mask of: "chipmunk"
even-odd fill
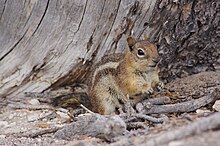
[[[100,62],[96,64],[91,75],[89,88],[88,95],[90,99],[92,107],[92,111],[97,112],[101,114],[110,114],[115,113],[118,109],[123,108],[124,101],[131,101],[131,104],[134,105],[138,102],[143,99],[143,96],[137,96],[143,94],[152,94],[155,89],[160,90],[164,87],[163,83],[159,80],[158,71],[158,63],[159,59],[158,52],[156,46],[148,41],[146,35],[144,40],[138,41],[133,37],[127,37],[128,48],[124,54],[115,54],[108,56],[104,57]]]
[[[75,109],[82,104],[94,112],[97,112],[101,114],[111,114],[116,112],[125,107],[125,102],[130,102],[132,107],[133,106],[145,98],[147,94],[152,94],[155,89],[160,91],[164,87],[163,83],[159,80],[158,73],[158,64],[159,58],[156,46],[148,41],[148,40],[145,34],[144,40],[138,41],[133,37],[127,37],[128,48],[124,54],[120,53],[108,55],[102,58],[102,60],[96,64],[91,68],[91,72],[90,77],[87,83],[88,87],[84,94],[83,92],[76,93],[75,92],[68,94],[56,96],[52,101],[52,105],[66,108],[71,109]]]

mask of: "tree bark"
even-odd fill
[[[25,92],[41,92],[49,88],[55,88],[75,82],[80,82],[84,81],[92,64],[100,59],[103,55],[116,52],[122,52],[126,44],[125,42],[126,36],[130,34],[132,29],[135,35],[140,35],[144,29],[144,23],[150,19],[156,0],[151,0],[147,1],[143,0],[136,1],[136,0],[83,0],[67,0],[63,1],[59,0],[34,0],[22,1],[2,0],[0,6],[0,64],[1,68],[0,73],[0,97],[14,97],[22,95]]]
[[[150,24],[150,28],[152,28],[151,36],[152,40],[156,42],[159,47],[159,50],[162,57],[161,66],[161,75],[166,82],[168,82],[178,77],[181,78],[193,74],[206,71],[214,71],[220,69],[220,1],[216,0],[158,0],[157,5],[154,10],[151,23]]]
[[[126,37],[131,34],[139,39],[144,31],[149,34],[149,38],[157,44],[162,57],[161,68],[161,76],[167,82],[173,79],[195,73],[201,72],[207,70],[215,70],[220,69],[220,32],[219,17],[220,5],[218,0],[159,0],[90,0],[53,0],[31,0],[23,1],[1,0],[0,5],[0,64],[1,68],[0,73],[0,97],[11,97],[22,96],[24,92],[41,92],[50,89],[54,89],[77,82],[85,82],[88,76],[89,70],[93,64],[99,60],[104,55],[117,52],[123,52],[126,46]]]

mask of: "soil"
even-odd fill
[[[58,109],[54,111],[53,109],[41,109],[37,110],[23,109],[15,109],[7,105],[2,107],[0,111],[0,145],[14,146],[15,145],[52,145],[56,146],[65,145],[74,145],[78,146],[91,145],[124,145],[124,141],[130,141],[131,145],[139,145],[138,143],[142,139],[146,139],[150,138],[156,134],[160,133],[164,133],[166,131],[170,131],[199,120],[210,115],[211,113],[215,112],[211,105],[205,106],[193,112],[187,113],[180,113],[166,114],[170,119],[166,122],[159,124],[145,122],[148,128],[144,129],[136,129],[130,130],[129,136],[119,138],[112,142],[105,141],[105,140],[93,137],[85,136],[87,135],[79,136],[72,140],[64,140],[55,138],[54,134],[58,126],[58,128],[71,123],[71,119],[65,109]],[[177,79],[165,85],[165,86],[172,94],[177,96],[172,96],[173,100],[182,101],[187,100],[188,97],[193,98],[198,98],[205,94],[210,92],[214,88],[220,88],[220,72],[205,72],[193,75],[181,79]],[[219,128],[201,133],[196,135],[192,135],[176,141],[172,141],[162,145],[175,146],[208,146],[206,145],[215,146],[220,146],[219,138],[220,136],[220,130]],[[35,102],[31,104],[40,104]]]

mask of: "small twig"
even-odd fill
[[[142,122],[134,122],[130,123],[125,124],[127,125],[127,129],[137,129],[141,128],[145,129],[148,127]]]
[[[84,105],[80,104],[80,108],[81,107],[89,113],[94,114],[96,114],[90,110],[86,107]]]
[[[51,94],[47,93],[33,92],[26,92],[24,93],[26,97],[30,97],[39,98],[49,98],[47,97]]]
[[[185,102],[173,104],[161,105],[151,105],[151,107],[146,108],[146,107],[143,109],[138,109],[141,111],[138,111],[146,114],[161,113],[168,113],[183,112],[187,112],[194,111],[199,108],[208,104],[216,100],[220,90],[216,89],[209,94],[198,99],[195,99]]]
[[[30,131],[19,133],[14,134],[15,137],[26,137],[33,138],[47,134],[54,133],[60,129],[62,127],[54,127],[52,128],[40,130],[34,132]]]
[[[163,97],[153,98],[147,99],[141,102],[136,104],[136,109],[139,113],[143,113],[147,107],[147,109],[148,109],[152,107],[152,105],[158,105],[167,104],[171,102],[170,98],[166,96],[161,96]]]
[[[27,121],[29,122],[40,121],[44,119],[52,119],[56,118],[56,113],[57,112],[53,111],[52,112],[42,117],[35,119]]]
[[[140,114],[141,113],[134,115],[130,118],[129,119],[125,119],[126,124],[127,123],[135,120],[140,119],[146,120],[154,123],[162,123],[168,120],[168,117],[165,115],[161,115],[161,117],[159,118],[153,117],[148,115]]]
[[[77,108],[79,109],[72,110],[69,112],[68,113],[69,116],[73,119],[74,119],[74,117],[81,114],[85,114],[85,110],[82,108]]]
[[[33,97],[17,97],[19,98],[8,99],[7,101],[10,103],[15,103],[20,102],[21,103],[25,103],[27,100],[36,99],[41,102],[46,103],[51,103],[51,99],[46,97],[47,98]]]
[[[169,102],[171,101],[170,98],[167,96],[161,96],[163,97],[153,98],[147,99],[142,103],[148,103],[148,102],[154,105],[158,105],[171,103]]]
[[[6,99],[2,98],[0,98],[0,109],[8,104],[8,101]]]
[[[17,103],[15,104],[8,104],[9,107],[16,109],[26,109],[33,110],[48,109],[52,109],[54,108],[48,105],[30,105],[21,103]]]
[[[141,114],[139,114],[135,117],[139,118],[150,121],[151,122],[158,123],[162,123],[166,121],[168,121],[168,117],[165,115],[161,115],[161,117],[157,118],[147,115]]]

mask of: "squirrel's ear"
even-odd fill
[[[132,47],[136,44],[136,39],[133,37],[129,36],[127,39],[127,41],[130,51],[132,51]]]
[[[148,37],[146,32],[144,32],[144,40],[148,40]]]

